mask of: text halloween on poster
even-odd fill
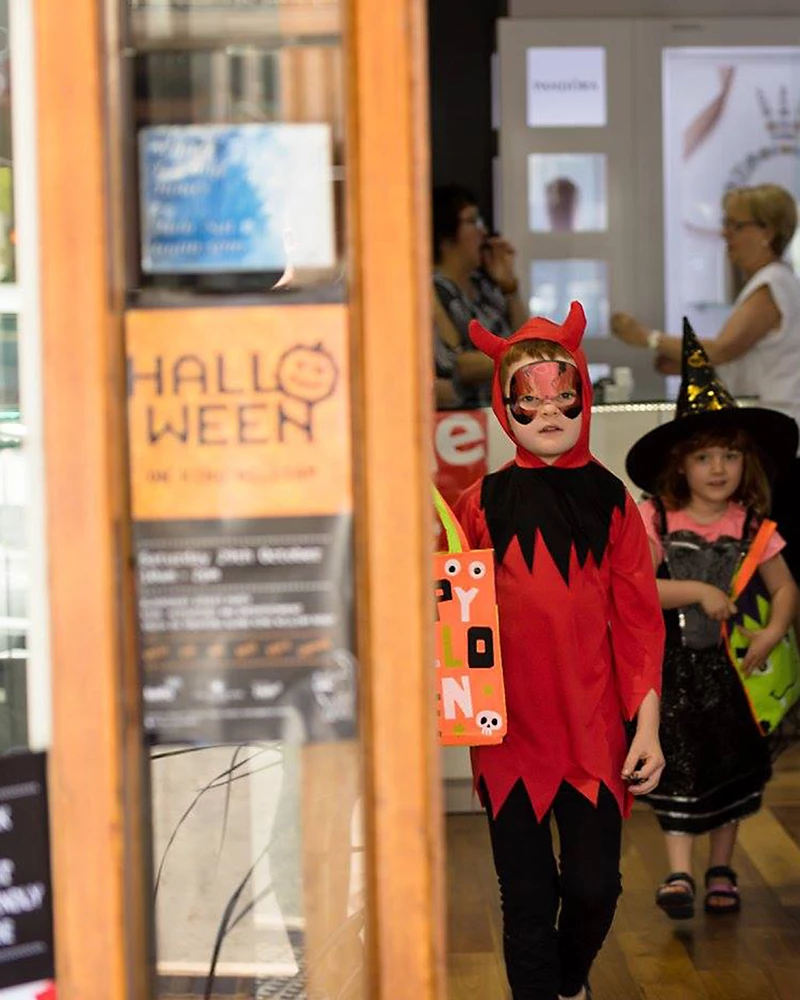
[[[242,517],[332,514],[352,509],[349,425],[349,385],[346,346],[346,311],[340,306],[292,306],[242,310],[235,309],[140,312],[129,313],[127,328],[129,409],[133,507],[135,519]]]

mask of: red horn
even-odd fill
[[[494,360],[496,360],[503,352],[507,342],[503,339],[486,330],[477,320],[471,320],[469,327],[469,335],[472,342],[477,348]]]
[[[586,328],[586,318],[584,310],[581,304],[577,301],[573,301],[570,306],[569,313],[562,327],[565,334],[564,341],[564,345],[569,351],[576,351],[579,347]]]

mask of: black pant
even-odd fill
[[[779,474],[773,488],[772,518],[777,522],[778,530],[787,543],[782,553],[799,587],[800,585],[800,514],[797,507],[800,502],[800,458],[794,458]]]
[[[519,780],[494,819],[488,817],[493,852],[500,888],[503,915],[505,963],[513,1000],[555,1000],[559,996],[575,996],[585,983],[592,963],[610,929],[621,888],[619,866],[621,847],[621,816],[615,798],[602,784],[596,807],[568,783],[562,783],[550,811],[538,823],[523,783]],[[560,841],[560,877],[553,851],[550,824],[551,812],[557,823]]]

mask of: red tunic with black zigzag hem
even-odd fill
[[[633,718],[648,691],[660,693],[664,631],[650,550],[641,516],[621,481],[596,461],[588,450],[592,389],[585,358],[578,345],[583,332],[583,312],[578,305],[563,326],[538,318],[530,321],[510,339],[502,342],[474,324],[470,332],[477,346],[495,358],[493,408],[505,431],[511,435],[498,372],[503,354],[515,342],[534,338],[554,341],[569,350],[581,375],[583,409],[582,430],[575,446],[549,466],[519,446],[514,462],[477,482],[460,497],[455,510],[472,547],[495,549],[498,609],[508,716],[508,734],[500,745],[472,748],[474,784],[484,783],[495,815],[518,780],[523,780],[538,818],[546,814],[562,781],[569,782],[596,804],[601,781],[613,793],[624,816],[630,813],[632,798],[620,774],[628,748],[624,722]]]

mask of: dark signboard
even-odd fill
[[[157,741],[267,739],[329,740],[355,736],[355,673],[352,655],[351,550],[349,516],[235,521],[138,522],[136,529],[141,641],[146,673],[144,690],[145,728]]]
[[[54,974],[54,957],[45,754],[20,753],[0,757],[0,989],[51,979]]]

